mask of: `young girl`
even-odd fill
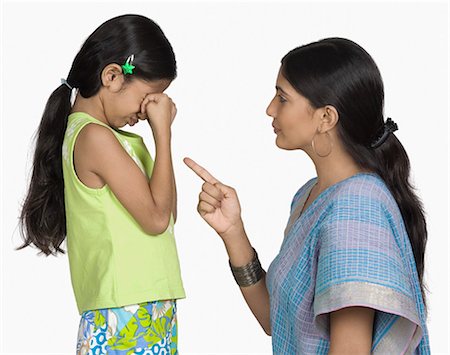
[[[176,113],[176,108],[171,99],[163,93],[176,76],[176,61],[171,45],[157,24],[145,17],[136,15],[124,15],[106,21],[89,36],[76,56],[67,79],[50,95],[39,127],[31,182],[21,215],[21,227],[25,242],[23,247],[33,244],[47,255],[62,252],[61,245],[66,236],[72,283],[81,318],[76,354],[177,354],[176,300],[185,297],[173,231],[176,215],[176,189],[171,157],[171,125]],[[151,127],[156,147],[156,157],[153,163],[141,136],[118,129],[128,124],[133,125],[145,119]],[[77,92],[75,102],[71,107],[71,92]]]
[[[186,164],[204,180],[198,206],[199,213],[223,240],[228,253],[233,274],[249,306],[267,334],[271,334],[274,354],[430,354],[426,320],[423,280],[424,256],[427,233],[422,207],[409,182],[409,161],[403,146],[393,133],[398,127],[392,120],[383,118],[383,84],[378,68],[368,53],[354,42],[338,38],[329,38],[294,49],[283,58],[276,84],[276,94],[267,109],[267,114],[271,117],[278,147],[287,150],[300,149],[306,152],[315,164],[317,175],[298,190],[292,201],[291,214],[280,251],[268,270],[266,277],[244,229],[239,202],[235,190],[221,183],[193,161],[185,158]]]

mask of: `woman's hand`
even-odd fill
[[[189,158],[184,158],[184,163],[198,175],[201,179],[205,181],[202,187],[202,191],[199,196],[199,201],[197,209],[202,218],[225,240],[228,236],[235,235],[237,230],[243,230],[243,224],[241,218],[241,207],[235,190],[231,187],[224,185],[215,178],[205,169]]]
[[[251,245],[245,232],[241,218],[241,210],[239,201],[236,193],[234,189],[221,183],[216,179],[205,169],[189,158],[185,158],[184,162],[190,168],[205,182],[202,187],[202,191],[199,196],[199,201],[197,209],[202,218],[221,236],[227,250],[230,264],[236,267],[240,267],[248,264],[254,257],[254,250]],[[252,312],[267,334],[271,335],[269,294],[266,286],[265,277],[253,285],[246,287],[241,287],[241,291],[246,301]]]
[[[170,128],[173,121],[176,115],[177,111],[176,107],[171,98],[167,95],[163,93],[159,93],[157,94],[150,94],[145,97],[141,104],[141,110],[139,118],[146,117],[151,125],[154,134],[166,133],[170,133]]]

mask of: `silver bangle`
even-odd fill
[[[230,267],[235,280],[240,287],[247,287],[256,284],[264,276],[265,272],[262,267],[258,258],[257,251],[253,247],[254,255],[253,260],[245,266],[239,267],[235,267],[231,265],[231,262],[229,262]]]

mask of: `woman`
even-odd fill
[[[315,165],[317,176],[298,190],[292,201],[291,214],[280,251],[265,274],[244,230],[239,202],[235,190],[221,183],[191,159],[186,158],[185,163],[205,181],[199,198],[198,211],[204,219],[222,238],[226,247],[232,272],[250,308],[267,334],[272,335],[274,354],[361,354],[365,353],[388,354],[412,353],[429,354],[423,279],[425,246],[427,238],[426,224],[422,207],[409,182],[409,160],[402,145],[393,133],[398,127],[390,118],[383,119],[383,84],[378,68],[368,53],[352,41],[339,38],[329,38],[291,50],[283,59],[276,85],[276,95],[267,108],[267,113],[272,119],[278,148],[289,150],[300,149],[306,152]]]

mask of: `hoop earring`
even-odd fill
[[[325,132],[326,136],[327,134],[329,145],[329,149],[327,153],[323,154],[319,154],[319,153],[316,148],[316,145],[314,140],[317,135],[316,133],[313,138],[311,143],[314,153],[318,156],[322,158],[326,157],[331,153],[333,146],[331,138],[328,133],[329,132]]]

